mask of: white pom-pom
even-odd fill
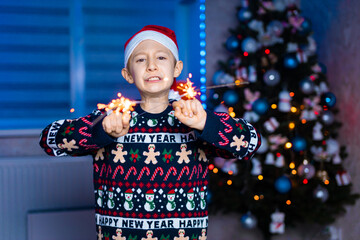
[[[170,89],[168,97],[169,100],[175,100],[177,101],[181,99],[181,98],[178,91],[174,91],[173,89]]]

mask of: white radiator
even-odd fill
[[[67,209],[77,209],[92,208],[94,204],[92,174],[92,160],[88,157],[66,157],[58,158],[47,156],[41,157],[32,157],[0,158],[0,240],[27,240],[27,215],[29,212],[46,211],[57,211]],[[46,221],[43,226],[46,228]],[[93,232],[93,229],[88,230]]]

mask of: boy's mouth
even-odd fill
[[[144,81],[150,82],[154,82],[162,80],[161,79],[161,78],[157,76],[153,76],[148,78]]]

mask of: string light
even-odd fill
[[[70,110],[71,113],[75,112],[75,110],[76,109],[72,108]]]
[[[291,107],[291,111],[292,113],[296,113],[297,112],[297,108],[295,107]]]
[[[296,173],[298,172],[294,169],[290,172],[294,175],[298,174]]]
[[[294,169],[295,167],[295,163],[293,162],[292,161],[289,165],[290,170],[291,169]]]
[[[263,180],[264,176],[263,178],[263,175],[258,175],[258,180],[261,180],[259,181]]]
[[[286,203],[287,205],[291,205],[291,200],[287,200]]]
[[[286,144],[285,142],[285,148],[290,149],[292,147],[292,143],[291,142],[287,142]]]
[[[228,185],[232,185],[232,180],[228,180],[227,183]]]
[[[210,171],[214,169],[214,164],[209,164],[209,169]]]
[[[290,122],[289,125],[289,129],[294,129],[295,127],[295,123],[294,122]]]
[[[214,173],[218,173],[218,168],[214,168],[213,171]]]
[[[205,29],[206,31],[206,25],[205,21],[206,17],[205,12],[206,9],[205,0],[201,0],[200,2],[199,11],[200,15],[199,16],[200,25],[199,23],[200,35],[200,89],[205,89],[207,80],[206,77],[206,49],[205,51],[206,43],[206,34]],[[207,106],[205,102],[207,98],[205,93],[206,89],[200,93],[200,99],[202,102],[203,107],[206,109]]]
[[[308,184],[308,180],[306,179],[304,179],[303,182],[303,184]]]
[[[255,195],[254,198],[254,200],[258,201],[260,198],[258,195]]]
[[[272,109],[276,109],[277,108],[277,104],[272,104],[271,107]]]

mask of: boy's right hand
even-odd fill
[[[129,113],[116,113],[112,112],[112,113],[105,117],[102,123],[103,128],[106,133],[111,136],[115,138],[117,138],[123,136],[127,134],[130,126],[129,122],[131,118]]]

